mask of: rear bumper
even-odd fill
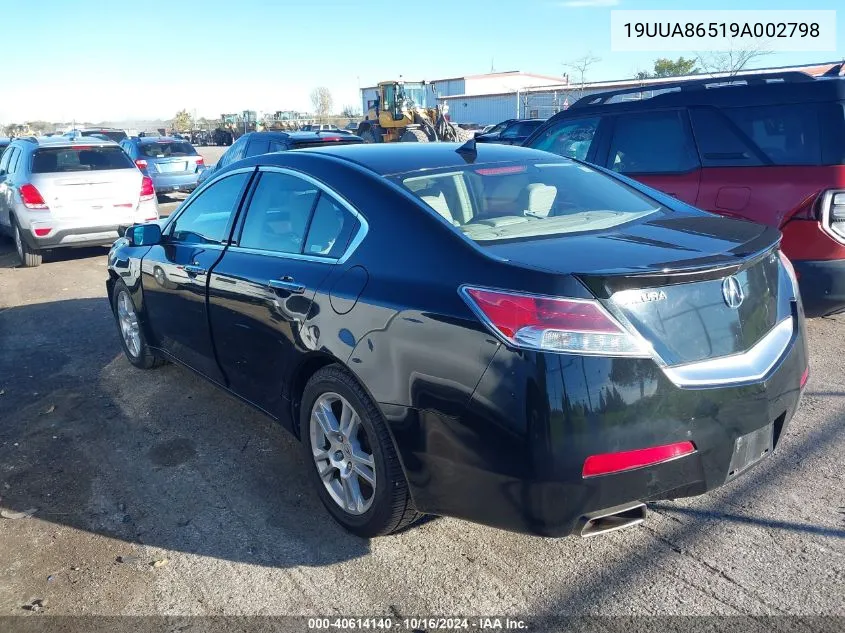
[[[184,192],[191,192],[197,187],[201,171],[188,174],[173,175],[165,174],[156,174],[150,173],[150,178],[152,179],[154,187],[157,193]]]
[[[104,226],[53,230],[47,237],[36,237],[29,231],[21,231],[22,238],[31,249],[39,250],[66,247],[106,245],[112,244],[119,236],[118,230],[120,225],[108,225]]]
[[[792,261],[799,279],[799,285],[805,313],[808,317],[814,317],[830,315],[845,310],[845,259],[809,261]]]
[[[457,418],[440,412],[382,406],[394,436],[414,501],[420,511],[457,517],[505,529],[548,536],[564,536],[575,532],[583,515],[640,501],[677,498],[704,493],[733,479],[730,473],[737,439],[772,424],[773,446],[777,446],[800,401],[801,377],[808,363],[802,320],[795,337],[775,368],[761,381],[748,385],[684,390],[675,386],[652,360],[516,352],[501,346],[465,409]],[[694,443],[695,453],[666,462],[620,473],[584,478],[581,471],[587,456],[633,450],[687,441]]]

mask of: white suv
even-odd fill
[[[89,137],[30,137],[15,139],[0,158],[0,232],[6,232],[14,238],[19,257],[24,266],[37,266],[42,262],[42,250],[66,247],[110,244],[118,238],[118,227],[158,219],[159,214],[152,180],[143,175],[132,161],[116,143],[102,139]]]

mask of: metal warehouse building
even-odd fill
[[[644,92],[627,95],[623,98],[637,99],[650,95],[663,84],[709,76],[715,78],[730,77],[731,73],[714,73],[710,75],[694,75],[656,79],[633,79],[579,84],[569,83],[566,77],[556,77],[514,71],[428,81],[427,101],[430,106],[436,101],[448,105],[450,118],[457,123],[469,123],[483,125],[493,124],[511,118],[547,118],[566,108],[583,96],[613,90],[642,87]],[[738,72],[734,75],[764,73],[802,72],[815,76],[823,75],[842,62],[829,62],[809,65],[756,69]],[[361,90],[363,112],[367,111],[377,95],[377,87],[368,87]]]

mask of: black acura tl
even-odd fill
[[[398,531],[425,513],[453,516],[507,529],[553,536],[597,534],[643,521],[647,501],[696,495],[731,481],[774,450],[796,409],[809,372],[803,314],[791,265],[779,251],[779,232],[761,225],[710,215],[630,180],[559,156],[519,147],[470,143],[464,146],[444,143],[330,147],[256,156],[230,165],[194,192],[171,218],[129,228],[110,251],[107,290],[130,363],[145,370],[166,361],[176,361],[278,420],[301,440],[313,486],[334,519],[359,536],[373,536]]]

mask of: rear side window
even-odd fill
[[[553,125],[547,129],[530,144],[533,148],[554,153],[563,156],[585,161],[598,127],[600,119],[597,117],[585,119],[565,120]]]
[[[338,203],[326,194],[321,194],[310,224],[304,251],[305,255],[320,256],[338,259],[343,254],[352,235],[358,227],[358,220]]]
[[[773,163],[780,165],[812,165],[821,163],[821,153],[819,135],[819,112],[816,104],[794,104],[790,105],[773,105],[731,108],[725,108],[724,112],[760,149]]]
[[[701,159],[703,165],[707,167],[754,166],[762,165],[762,162],[754,150],[736,131],[730,121],[717,111],[709,108],[696,108],[689,111],[693,128]]]
[[[241,247],[284,253],[301,253],[310,217],[319,193],[317,186],[306,181],[288,174],[273,172],[263,172],[253,193],[245,219],[239,242]]]
[[[55,173],[89,171],[99,171],[134,168],[134,164],[122,149],[116,146],[73,146],[75,147],[52,148],[43,148],[36,151],[33,156],[32,165],[32,173]]]
[[[22,152],[19,148],[14,148],[11,150],[11,154],[9,158],[9,165],[8,172],[14,174],[18,166],[20,157]]]
[[[189,156],[197,154],[196,150],[188,143],[183,141],[160,141],[162,142],[144,143],[139,145],[139,150],[141,155],[148,158],[158,158],[176,156]]]
[[[621,115],[616,117],[607,165],[613,171],[631,174],[658,173],[675,173],[688,171],[697,167],[698,162],[693,141],[682,118],[683,113],[679,111],[658,111]]]
[[[245,153],[245,157],[253,156],[267,153],[269,149],[269,140],[266,138],[254,137],[249,143]]]

